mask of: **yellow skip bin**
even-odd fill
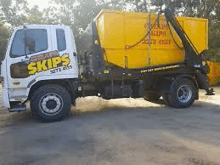
[[[210,71],[208,75],[210,85],[215,85],[219,83],[220,81],[220,64],[219,62],[209,61],[207,62],[210,68]]]
[[[155,23],[157,16],[156,14],[143,13],[125,12],[114,11],[106,10],[102,10],[99,14],[95,19],[102,48],[106,49],[105,50],[105,62],[113,64],[123,68],[127,67],[130,68],[139,68],[151,66],[162,65],[181,62],[184,61],[184,50],[178,48],[174,41],[174,39],[181,48],[183,46],[178,36],[175,32],[171,26],[171,31],[173,35],[173,39],[172,37],[164,16],[160,15],[159,24]],[[208,48],[208,23],[206,19],[202,19],[186,17],[177,17],[177,19],[199,52],[203,51],[203,50]],[[144,38],[145,35],[148,31],[151,26],[150,38],[149,40],[149,35]],[[137,44],[138,40],[140,42]]]

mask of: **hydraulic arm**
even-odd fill
[[[209,87],[207,75],[208,70],[207,65],[203,65],[202,62],[202,58],[201,58],[203,51],[199,54],[195,47],[186,33],[176,18],[173,12],[168,8],[166,8],[164,12],[165,13],[165,17],[168,25],[171,24],[174,30],[175,30],[182,42],[185,53],[185,59],[186,67],[191,68],[196,70],[197,76],[196,74],[198,81],[199,79],[200,84],[199,84],[201,88],[206,90],[208,96],[209,95],[213,95],[213,89]]]

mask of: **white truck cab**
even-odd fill
[[[70,28],[66,26],[56,25],[29,25],[25,26],[16,27],[9,41],[4,60],[2,61],[1,70],[1,75],[3,79],[2,86],[3,86],[2,95],[3,106],[11,111],[22,111],[26,110],[25,102],[29,99],[31,102],[31,108],[40,118],[51,120],[60,118],[64,116],[76,97],[76,93],[78,80],[78,73],[77,56],[75,42],[73,34]]]

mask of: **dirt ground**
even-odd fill
[[[96,97],[79,98],[76,102],[77,106],[73,108],[68,118],[62,121],[53,123],[40,123],[30,112],[18,113],[9,113],[4,110],[0,110],[0,164],[66,164],[111,165],[115,164],[126,165],[140,165],[144,164],[155,165],[159,164],[176,165],[209,165],[220,164],[220,87],[215,87],[216,96],[205,96],[203,91],[200,92],[200,100],[195,103],[192,107],[185,109],[176,109],[167,107],[163,104],[157,104],[146,101],[142,99],[122,99],[106,100]]]

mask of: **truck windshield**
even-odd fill
[[[47,31],[44,29],[28,29],[26,30],[18,30],[15,35],[13,41],[11,48],[10,55],[10,57],[14,58],[18,57],[35,53],[43,51],[48,49],[47,36]]]

